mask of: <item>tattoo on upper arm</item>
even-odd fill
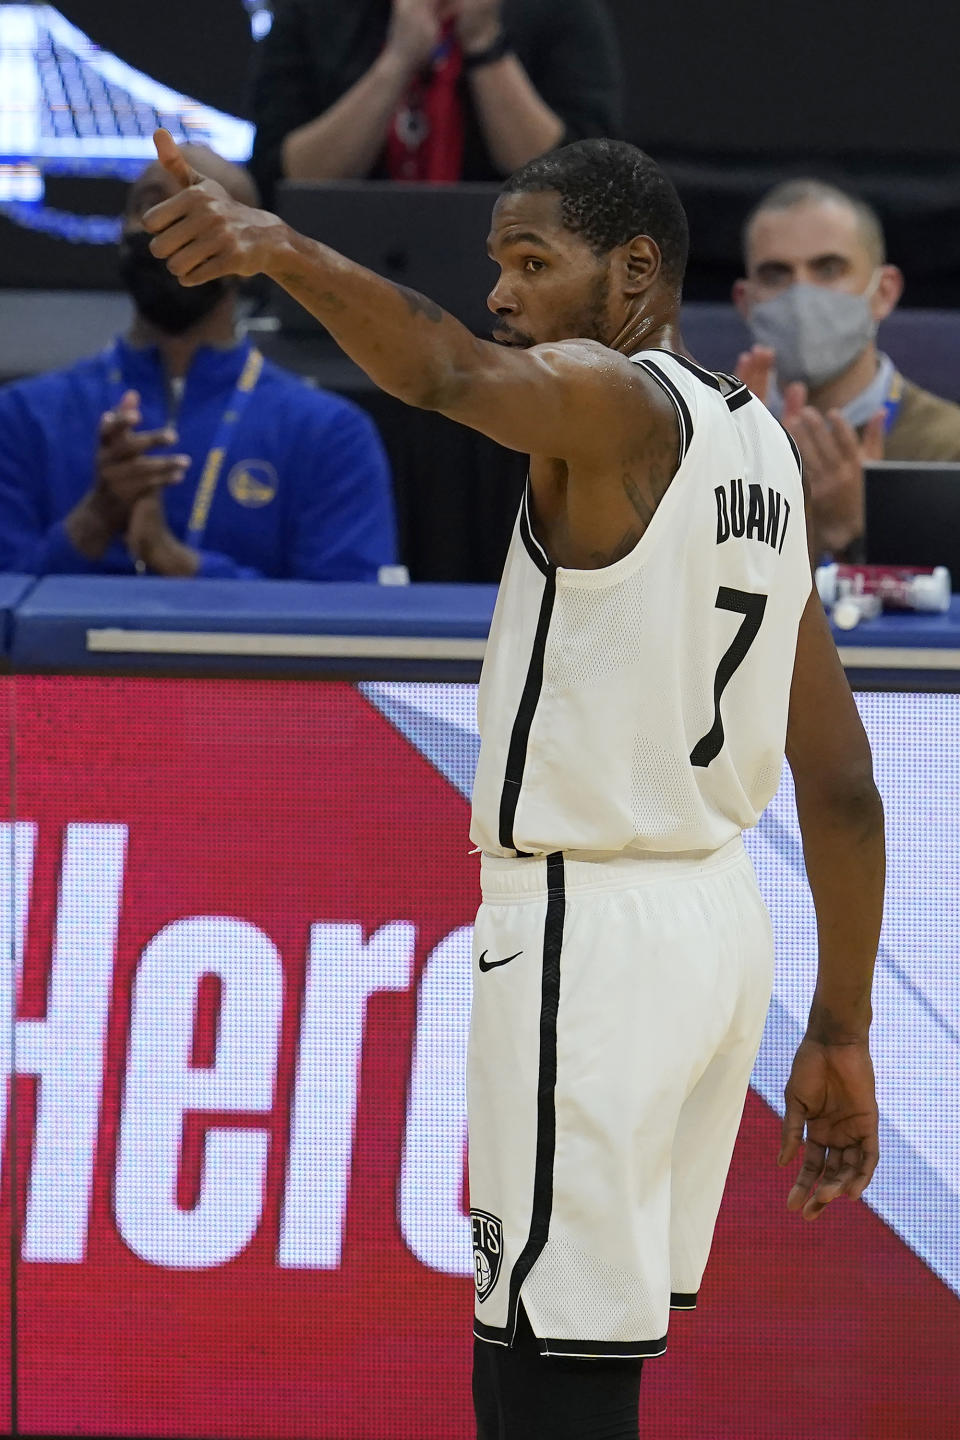
[[[405,301],[410,312],[414,316],[421,314],[433,324],[438,324],[442,323],[445,313],[441,306],[422,294],[404,286],[396,285],[395,288]]]
[[[625,493],[646,530],[677,470],[678,452],[677,442],[672,435],[665,435],[655,447],[647,450],[645,474],[642,480],[629,471],[622,473],[622,485]]]
[[[594,568],[605,568],[617,562],[632,552],[642,536],[643,531],[638,528],[633,528],[624,533],[617,545],[607,550],[594,550],[591,554],[591,561]]]
[[[340,314],[347,310],[347,303],[338,295],[331,291],[325,291],[315,297],[315,303],[324,310],[333,314]]]
[[[343,314],[349,308],[347,302],[334,291],[319,288],[316,284],[299,276],[280,274],[276,278],[281,285],[290,284],[294,286],[294,293],[301,302],[319,316]],[[422,315],[433,324],[441,324],[446,314],[441,306],[427,297],[405,286],[394,285],[394,289],[403,298],[412,316]]]

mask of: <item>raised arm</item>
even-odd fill
[[[793,774],[806,869],[816,909],[819,949],[818,976],[806,1032],[798,1051],[787,1087],[781,1164],[789,1164],[806,1136],[804,1162],[787,1202],[813,1220],[830,1201],[845,1193],[857,1199],[869,1183],[878,1160],[878,1124],[873,1071],[868,1047],[872,981],[882,919],[885,867],[883,806],[873,779],[871,750],[815,588],[801,619],[789,710],[787,756]]]
[[[318,318],[345,352],[384,390],[414,407],[437,410],[515,450],[602,465],[615,441],[628,390],[634,414],[643,402],[635,371],[623,358],[593,341],[570,341],[518,351],[478,339],[428,298],[389,282],[322,245],[297,234],[271,214],[235,203],[217,184],[194,173],[168,134],[162,130],[157,137],[159,157],[184,188],[145,214],[143,224],[155,237],[150,248],[186,286],[225,275],[266,273]]]

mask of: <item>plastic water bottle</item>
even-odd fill
[[[882,609],[942,613],[949,611],[951,600],[951,575],[946,567],[919,567],[876,565],[849,565],[834,563],[817,567],[815,578],[819,595],[826,608],[830,608],[861,597],[876,597]],[[878,614],[877,609],[872,605],[867,608]],[[865,612],[860,618],[868,618]]]

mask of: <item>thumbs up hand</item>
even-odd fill
[[[203,183],[203,177],[190,166],[180,149],[168,131],[161,128],[154,133],[154,142],[159,161],[167,171],[178,183],[181,190]]]
[[[148,210],[141,220],[146,230],[154,236],[150,247],[153,254],[167,263],[167,268],[186,286],[196,286],[227,275],[250,276],[264,269],[271,243],[283,227],[277,217],[234,201],[219,183],[196,172],[168,132],[162,129],[156,132],[154,138],[159,161],[180,186],[177,193]]]

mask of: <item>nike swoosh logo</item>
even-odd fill
[[[500,960],[490,962],[486,960],[487,951],[485,950],[479,958],[478,964],[480,971],[484,973],[509,963],[525,952],[521,950],[510,956]]]

